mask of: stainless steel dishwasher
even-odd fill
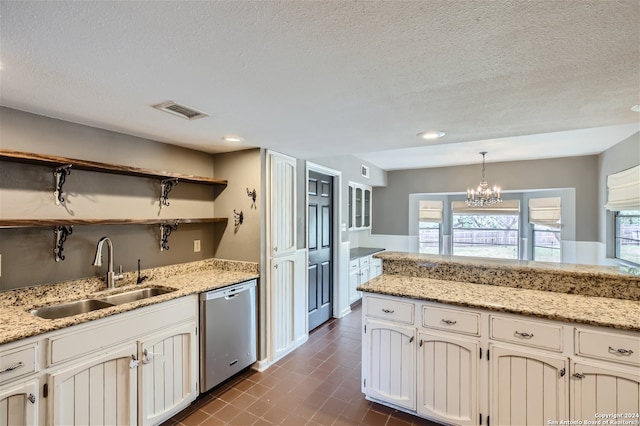
[[[247,367],[256,361],[256,279],[231,286],[200,294],[200,392],[205,392]]]

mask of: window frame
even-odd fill
[[[531,260],[534,261],[543,262],[562,263],[562,234],[560,228],[555,228],[547,226],[548,229],[536,229],[537,226],[545,226],[531,223]],[[543,246],[542,245],[538,246],[536,244],[536,232],[551,232],[557,234],[558,236],[559,245],[557,249],[553,247]],[[548,260],[542,260],[536,259],[536,247],[552,249],[553,250],[558,250],[559,257],[558,261]]]
[[[421,228],[420,227],[421,221],[418,224],[418,252],[422,254],[442,254],[443,247],[442,246],[442,241],[443,229],[442,222],[421,222],[424,223],[437,225],[438,232],[437,253],[427,253],[421,251],[421,245],[422,243],[420,234]],[[434,227],[432,228],[426,228],[429,229],[437,229]]]
[[[456,213],[452,212],[451,217],[452,222],[451,231],[451,252],[452,256],[469,257],[476,257],[490,259],[496,259],[519,260],[521,255],[520,251],[521,249],[520,244],[522,229],[522,215],[520,211],[516,214],[496,214],[490,215],[484,214],[462,213]],[[462,230],[481,231],[499,231],[516,232],[516,243],[508,246],[513,246],[516,248],[515,257],[478,256],[474,256],[461,254],[456,254],[456,240],[455,235],[456,231],[464,231]],[[512,229],[504,228],[456,228],[454,224],[455,220],[455,216],[511,216],[517,218],[517,227]],[[479,247],[483,246],[485,247],[500,246],[502,245],[478,244]]]
[[[640,211],[632,210],[621,210],[613,212],[613,243],[614,249],[613,251],[616,261],[628,265],[639,267],[640,263],[638,263],[628,259],[620,257],[619,247],[620,249],[619,240],[623,239],[631,241],[637,241],[640,246],[640,233],[638,239],[628,238],[619,236],[619,226],[618,217],[633,217],[640,218]],[[636,214],[628,215],[630,214],[619,214],[622,212],[636,212]]]

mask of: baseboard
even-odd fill
[[[342,318],[347,315],[351,313],[351,308],[352,307],[348,306],[341,311],[337,317],[338,318]]]
[[[259,360],[253,363],[251,369],[259,372],[263,372],[272,364],[270,363],[269,363],[267,359],[262,359],[264,360]]]

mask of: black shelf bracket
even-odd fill
[[[173,230],[174,231],[177,230],[179,222],[177,219],[174,224],[160,224],[160,251],[165,251],[169,250],[168,239]]]
[[[161,209],[164,206],[169,206],[170,204],[168,198],[170,192],[178,183],[178,178],[168,178],[170,179],[165,179],[161,181],[161,187],[160,206]]]
[[[68,165],[62,166],[55,169],[54,173],[55,179],[55,189],[54,193],[55,201],[56,205],[60,205],[65,203],[65,200],[63,196],[63,186],[66,180],[66,178],[71,172],[70,168],[73,166],[70,164]]]
[[[55,261],[58,262],[66,260],[64,254],[63,256],[64,244],[66,241],[68,236],[72,234],[73,228],[72,226],[56,226],[54,229],[56,239],[54,251]]]

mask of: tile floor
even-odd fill
[[[169,420],[163,426],[182,425],[186,426],[205,425],[285,425],[289,426],[312,425],[378,425],[399,426],[436,424],[366,400],[360,390],[361,368],[361,305],[357,305],[352,313],[341,319],[333,319],[319,327],[311,333],[308,342],[278,362],[262,373],[249,370],[202,395],[186,409]]]

